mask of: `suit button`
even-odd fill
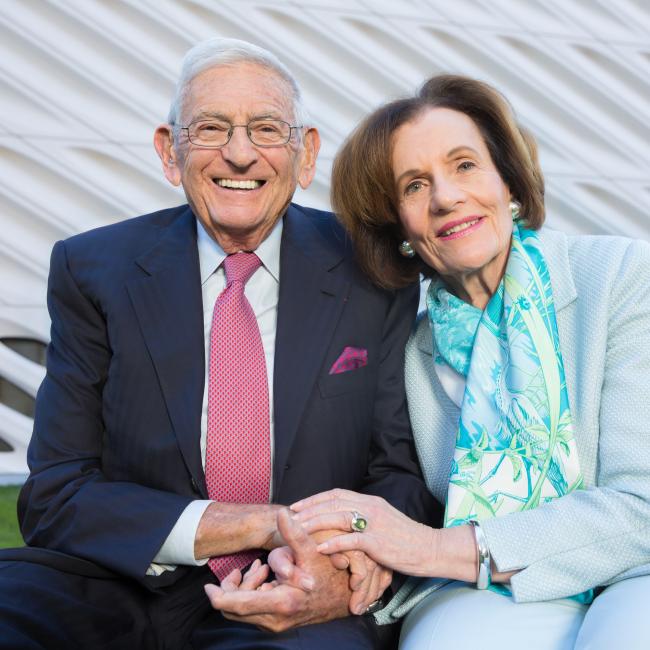
[[[285,464],[284,469],[286,471],[290,469],[291,467],[291,465],[289,464]]]
[[[194,478],[192,476],[191,481],[191,487],[194,492],[198,494],[199,493],[199,489],[197,484]]]

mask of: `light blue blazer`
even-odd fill
[[[551,278],[577,447],[585,488],[529,511],[494,518],[482,524],[494,562],[500,571],[520,570],[511,581],[515,601],[522,602],[555,599],[578,594],[592,587],[650,573],[650,244],[625,238],[598,236],[570,236],[544,228],[540,237]],[[406,384],[410,415],[419,457],[428,487],[437,499],[445,503],[460,409],[447,397],[434,369],[432,334],[426,314],[420,315],[406,349]],[[393,599],[381,618],[385,622],[392,609],[403,615],[418,598],[406,588]]]

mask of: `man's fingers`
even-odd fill
[[[269,566],[281,583],[285,583],[305,591],[312,591],[315,585],[315,580],[311,575],[300,567],[296,566],[293,553],[289,547],[278,547],[269,554],[268,560]]]
[[[352,614],[361,615],[365,613],[370,604],[377,600],[384,590],[380,590],[381,570],[378,568],[368,574],[365,580],[361,582],[356,590],[352,593],[349,604],[349,609]]]
[[[239,588],[250,590],[256,589],[263,584],[269,574],[269,569],[268,565],[262,563],[258,560],[256,560],[251,567],[248,572],[244,575]]]
[[[388,569],[382,568],[381,578],[380,583],[380,591],[382,595],[384,592],[392,582],[393,575],[392,571]]]
[[[346,553],[350,563],[349,569],[351,574],[350,581],[350,588],[354,591],[358,590],[366,579],[368,575],[368,567],[365,554],[354,550],[353,552]]]
[[[224,616],[230,617],[235,616],[248,618],[265,615],[284,617],[293,617],[307,608],[308,596],[303,591],[287,586],[281,585],[275,588],[267,590],[262,590],[226,592],[215,585],[208,584],[203,586],[213,608],[221,610]],[[253,624],[258,624],[247,620]]]
[[[375,581],[375,577],[379,570],[375,562],[369,559],[365,554],[358,551],[348,552],[347,556],[350,560],[350,588],[354,592],[350,598],[349,607],[351,613],[359,615],[364,613],[369,604],[375,598],[370,598],[370,595],[376,587],[374,582],[378,583],[379,575]]]
[[[364,588],[353,592],[350,598],[349,607],[349,611],[354,615],[360,615],[364,614],[372,599],[369,599],[369,586],[367,583]]]
[[[242,582],[242,574],[239,569],[235,569],[222,579],[220,585],[223,590],[228,592],[236,590]]]
[[[272,550],[268,557],[268,563],[275,575],[282,580],[287,581],[292,578],[295,568],[295,559],[290,548],[286,546],[282,546]]]
[[[348,559],[345,554],[340,553],[336,553],[330,556],[330,560],[332,564],[336,569],[343,570],[348,569],[350,563]]]
[[[292,519],[289,510],[283,509],[278,514],[277,522],[278,530],[290,548],[294,556],[296,565],[300,566],[303,561],[308,558],[316,552],[316,544],[309,536],[300,523]]]
[[[369,582],[368,592],[367,593],[365,602],[363,604],[363,612],[375,601],[380,597],[383,592],[381,588],[381,583],[382,571],[378,566],[377,569],[373,572]]]
[[[212,584],[204,584],[204,590],[214,609],[218,609],[215,604],[218,600],[219,596],[224,591],[219,586]]]
[[[350,599],[349,608],[351,613],[359,615],[364,614],[370,605],[380,598],[392,580],[392,572],[378,565],[369,573],[367,578],[353,594]]]

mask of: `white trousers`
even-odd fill
[[[405,650],[608,650],[620,648],[626,650],[648,650],[650,646],[650,575],[619,582],[605,589],[589,607],[568,599],[529,603],[515,603],[513,599],[491,591],[479,591],[465,583],[455,582],[442,588],[424,600],[408,614],[403,623],[399,648]]]

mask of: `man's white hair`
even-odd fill
[[[303,103],[301,91],[295,78],[284,64],[272,53],[248,42],[236,39],[216,37],[202,41],[190,49],[183,59],[181,71],[172,100],[168,116],[168,124],[178,127],[184,100],[188,91],[190,83],[197,75],[206,70],[215,67],[233,65],[239,63],[254,63],[266,68],[275,73],[286,82],[292,93],[293,117],[295,126],[308,126],[308,115]]]

